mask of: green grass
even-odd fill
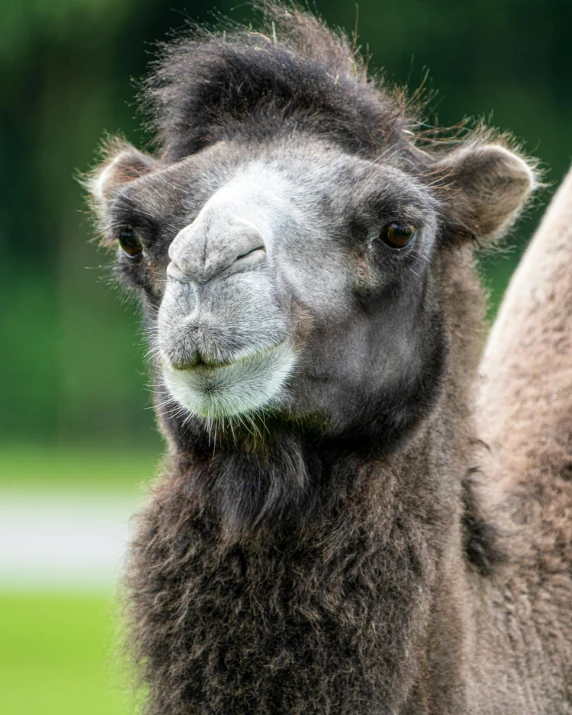
[[[105,590],[98,594],[7,592],[0,592],[0,715],[132,715],[138,711],[119,657],[118,619],[113,599]],[[11,491],[29,491],[31,495],[49,492],[76,493],[84,489],[90,493],[100,493],[109,497],[141,494],[144,486],[156,473],[159,455],[150,451],[141,453],[105,451],[99,454],[94,448],[51,449],[34,446],[0,447],[0,496]]]
[[[23,595],[0,595],[0,712],[6,715],[130,715],[137,712],[134,699],[127,685],[125,670],[118,657],[117,614],[111,598],[67,595]]]
[[[15,445],[6,447],[0,446],[0,489],[71,489],[76,490],[81,489],[109,491],[137,491],[155,475],[160,457],[158,453],[146,449],[141,452],[127,451],[114,451],[107,448],[99,452],[93,447],[84,449],[76,447],[62,449]]]

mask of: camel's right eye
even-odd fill
[[[119,244],[124,253],[131,258],[139,256],[142,252],[142,246],[134,230],[130,228],[125,228],[120,233],[118,237]]]
[[[402,249],[409,245],[417,237],[417,231],[415,227],[409,224],[391,223],[383,227],[380,233],[380,239],[388,246],[395,249]]]

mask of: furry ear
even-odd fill
[[[114,140],[105,147],[104,153],[105,158],[94,170],[86,183],[96,212],[100,213],[104,211],[108,202],[115,192],[124,185],[149,173],[159,166],[159,160],[150,155],[139,151],[127,142],[120,140]]]
[[[521,156],[501,144],[472,141],[457,149],[438,161],[433,168],[440,181],[449,188],[445,201],[448,217],[456,230],[478,239],[486,244],[504,235],[515,221],[537,184],[534,170]]]

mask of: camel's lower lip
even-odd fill
[[[208,418],[226,417],[250,412],[279,399],[283,391],[283,386],[295,362],[295,355],[290,343],[286,340],[276,345],[253,353],[229,363],[215,365],[203,363],[184,369],[175,369],[168,360],[163,359],[163,378],[170,393],[179,404],[193,414]]]

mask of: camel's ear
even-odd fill
[[[125,185],[149,173],[159,166],[159,161],[151,155],[141,152],[125,141],[115,140],[106,147],[104,159],[91,174],[86,184],[96,212],[100,214],[104,213],[107,206],[116,191]]]
[[[498,143],[487,143],[471,142],[451,152],[437,162],[434,168],[439,181],[447,188],[445,201],[448,217],[453,227],[461,233],[468,234],[485,244],[501,237],[514,222],[536,186],[535,172],[524,159],[513,151]]]

